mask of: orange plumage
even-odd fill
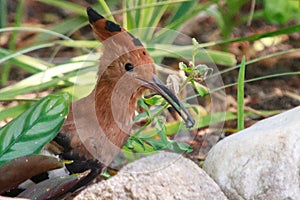
[[[155,65],[152,58],[147,52],[140,41],[129,33],[123,28],[113,22],[107,20],[91,8],[88,8],[87,11],[91,25],[97,37],[103,43],[103,53],[100,59],[97,82],[94,90],[86,97],[73,103],[70,107],[70,112],[60,132],[54,141],[59,145],[63,147],[62,158],[74,160],[73,164],[66,166],[73,173],[81,172],[91,168],[92,171],[84,184],[94,178],[97,174],[101,172],[102,168],[108,165],[118,153],[128,138],[133,124],[134,112],[137,100],[141,95],[145,89],[149,88],[160,94],[173,106],[186,122],[188,127],[193,126],[194,122],[190,115],[172,92],[168,90],[155,74]]]

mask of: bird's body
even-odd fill
[[[110,164],[113,159],[118,153],[129,137],[133,122],[134,114],[137,100],[147,88],[151,89],[162,95],[178,112],[183,118],[187,122],[188,126],[192,126],[194,122],[193,120],[174,94],[169,91],[156,76],[155,66],[152,58],[147,52],[140,41],[118,25],[112,22],[107,20],[90,8],[87,11],[91,25],[97,37],[103,43],[103,54],[100,59],[100,63],[97,82],[94,90],[86,97],[73,103],[70,107],[70,112],[60,132],[54,141],[58,145],[64,147],[60,157],[70,160],[74,160],[73,164],[66,166],[73,173],[81,172],[90,169],[94,172],[90,177],[91,179],[102,170],[102,168]]]

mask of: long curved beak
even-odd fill
[[[175,95],[175,94],[171,92],[159,78],[154,74],[153,75],[153,80],[149,81],[144,80],[139,78],[139,80],[146,84],[145,87],[149,87],[148,88],[153,90],[159,94],[164,98],[165,98],[168,103],[172,106],[185,122],[186,123],[186,127],[189,128],[193,127],[195,123],[194,119],[192,118],[190,114],[185,108]]]

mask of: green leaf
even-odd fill
[[[131,146],[132,144],[132,148],[128,148],[125,144],[123,147],[124,152],[127,152],[129,156],[129,154],[133,153],[131,152],[140,153],[150,153],[155,151],[151,145],[147,144],[147,142],[143,139],[139,139],[139,138],[137,139],[144,143],[143,144],[141,147],[141,145],[138,141],[138,144],[136,141],[132,141]],[[130,136],[129,139],[132,137],[136,137],[134,136]],[[129,152],[131,153],[128,153]]]
[[[154,105],[162,105],[166,103],[166,101],[159,95],[155,95],[149,98],[144,98],[144,102],[149,105],[153,106]]]
[[[202,97],[208,94],[208,92],[205,88],[197,86],[193,80],[191,82],[193,86],[199,95],[200,96]]]
[[[144,100],[140,98],[137,103],[140,107],[144,109],[147,115],[147,117],[151,118],[151,114],[149,109],[147,105],[145,104]]]
[[[274,4],[274,1],[270,0],[265,0],[263,1],[264,5],[264,16],[267,21],[272,23],[279,24],[284,24],[288,22],[289,20],[293,19],[293,15],[294,13],[298,13],[299,15],[299,2],[297,1],[292,1],[280,0],[276,1],[276,4]],[[300,19],[298,18],[297,18],[298,20]]]
[[[133,141],[134,142],[135,142],[142,147],[142,148],[145,152],[145,146],[142,140],[136,137],[132,136],[131,138],[130,136],[128,140],[127,140],[125,145],[130,149],[134,149]]]
[[[176,21],[177,20],[179,20],[182,16],[184,12],[185,14],[189,12],[191,8],[192,9],[195,5],[196,6],[197,2],[195,1],[187,1],[189,2],[184,2],[179,5],[178,8],[173,10],[172,17],[169,19],[168,24],[170,24]]]
[[[149,115],[145,112],[139,114],[135,117],[134,122],[138,122],[140,119],[145,118]],[[150,116],[151,116],[160,111],[161,109],[161,107],[158,107],[156,108],[148,111],[150,111]],[[150,120],[152,119],[147,119]]]
[[[201,64],[196,66],[195,67],[195,73],[194,78],[195,80],[200,79],[204,80],[213,73],[213,69],[208,67],[209,66]]]
[[[154,125],[158,135],[161,139],[161,140],[166,146],[168,143],[168,138],[166,137],[166,133],[165,118],[162,116],[157,116],[154,120]]]
[[[167,145],[166,143],[161,140],[159,140],[148,138],[146,141],[152,146],[155,151],[159,150],[166,149]]]
[[[174,140],[171,140],[166,143],[161,140],[157,140],[149,138],[146,140],[154,149],[155,150],[162,150],[166,149],[176,153],[189,153],[193,150],[191,146],[185,143],[178,142]]]
[[[213,113],[209,115],[201,116],[196,116],[195,119],[195,126],[191,129],[195,129],[200,128],[224,121],[236,119],[236,115],[232,113],[226,112],[221,112],[219,113]],[[166,124],[166,135],[173,135],[177,133],[181,130],[184,131],[188,130],[182,121],[178,121],[174,122],[171,122]],[[145,129],[140,135],[140,138],[145,138],[154,137],[158,134],[155,128]]]
[[[190,106],[197,115],[199,114],[198,110],[196,106]]]
[[[179,62],[179,69],[183,70],[185,72],[190,73],[194,70],[191,68],[187,67],[185,63],[181,62]]]
[[[52,140],[60,129],[63,123],[68,112],[68,103],[69,97],[66,93],[62,94],[50,95],[43,98],[18,117],[0,129],[0,166],[9,161],[15,158],[31,154],[37,153],[42,149],[44,145]]]
[[[168,147],[168,149],[174,152],[179,153],[189,153],[193,151],[192,147],[189,145],[185,143],[178,142],[174,140],[172,140],[167,147]]]

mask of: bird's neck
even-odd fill
[[[125,143],[130,134],[131,129],[133,121],[135,106],[136,102],[136,98],[131,95],[125,88],[118,88],[117,84],[100,80],[97,85],[94,91],[95,107],[96,114],[99,124],[111,142],[120,147]]]
[[[73,134],[71,142],[71,146],[80,150],[79,155],[80,153],[85,156],[88,154],[90,158],[95,158],[107,166],[118,153],[127,140],[130,134],[136,102],[140,92],[131,93],[135,95],[130,95],[130,91],[128,88],[119,88],[114,84],[105,81],[99,80],[94,90],[88,96],[73,103],[70,108],[70,112],[63,128],[63,130],[73,126]]]

